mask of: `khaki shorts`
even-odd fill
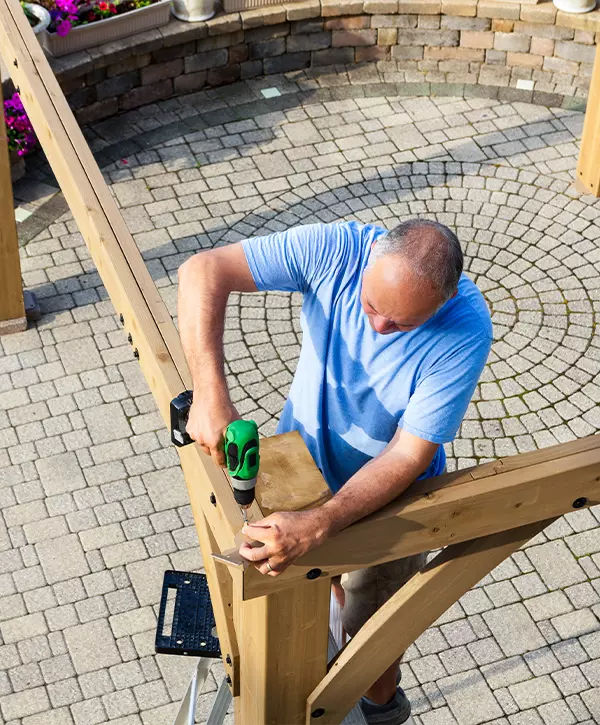
[[[354,636],[366,621],[408,581],[412,576],[424,566],[426,562],[427,552],[348,573],[341,576],[341,583],[345,593],[345,601],[342,613],[342,621],[344,629],[350,636]]]

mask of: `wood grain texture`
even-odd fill
[[[208,581],[214,615],[221,649],[223,666],[231,681],[230,687],[233,697],[239,696],[239,649],[235,630],[233,614],[233,583],[232,576],[226,567],[217,566],[212,554],[218,551],[218,546],[202,512],[194,510],[194,517],[203,559],[205,573]]]
[[[455,602],[493,569],[550,523],[552,519],[448,547],[418,573],[368,620],[342,652],[325,677],[307,699],[306,725],[338,725],[362,695],[385,670],[434,622]],[[316,719],[310,715],[317,709],[324,709],[324,714]]]
[[[247,602],[241,601],[241,592],[234,586],[236,626],[240,648],[241,671],[239,713],[235,725],[297,725],[303,723],[307,697],[326,674],[330,580],[318,580],[315,587],[306,587],[301,584],[291,589]]]
[[[561,515],[573,509],[572,503],[579,498],[586,498],[586,507],[600,503],[600,435],[584,439],[485,465],[485,471],[474,469],[416,482],[399,499],[351,526],[302,557],[277,578],[264,577],[250,567],[244,573],[244,599],[283,589],[306,576],[307,570],[317,567],[329,576],[488,535]]]
[[[578,182],[588,194],[593,193],[596,197],[600,196],[600,54],[597,48],[588,97],[576,174]]]
[[[321,505],[331,497],[330,491],[301,437],[299,432],[295,431],[284,435],[277,435],[261,440],[260,447],[261,466],[256,487],[256,498],[260,508],[265,516],[276,511],[294,511],[303,510]]]
[[[11,170],[8,148],[8,141],[4,119],[4,113],[0,119],[0,276],[0,334],[9,334],[23,330],[27,327],[22,287],[19,251],[12,187]],[[2,85],[0,77],[0,108],[4,108],[3,104]]]

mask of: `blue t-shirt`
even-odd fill
[[[304,293],[301,315],[303,342],[296,372],[277,432],[299,431],[332,491],[337,491],[368,461],[379,454],[394,436],[398,426],[427,441],[442,444],[454,439],[489,353],[493,336],[490,315],[481,293],[470,279],[462,274],[457,294],[424,324],[414,330],[381,335],[372,329],[360,301],[362,278],[372,242],[387,231],[379,226],[351,222],[300,226],[281,233],[243,241],[243,249],[258,290],[294,291]],[[445,453],[441,444],[423,478],[440,474],[445,467]]]

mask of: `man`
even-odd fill
[[[187,261],[179,272],[179,330],[194,382],[194,401],[186,430],[221,466],[224,428],[239,416],[230,399],[225,379],[222,341],[226,303],[231,291],[284,290],[304,293],[301,318],[304,340],[296,373],[279,425],[279,433],[298,429],[335,496],[320,508],[302,512],[276,513],[243,529],[245,535],[265,545],[256,549],[244,543],[239,551],[265,575],[276,576],[296,559],[332,535],[398,497],[415,479],[441,474],[446,466],[443,444],[454,439],[488,355],[492,339],[491,319],[481,293],[463,273],[463,256],[457,237],[446,227],[433,221],[412,219],[388,232],[377,225],[362,225],[356,222],[305,226],[201,253]],[[346,575],[334,589],[342,605],[344,629],[353,637],[363,623],[424,564],[424,554]],[[360,702],[369,724],[396,725],[408,721],[411,706],[397,683],[399,675],[397,662],[368,690]]]

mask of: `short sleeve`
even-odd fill
[[[399,424],[403,429],[425,440],[439,444],[451,442],[455,438],[486,362],[491,345],[491,340],[485,336],[477,336],[471,341],[440,360],[430,372],[418,383]]]
[[[250,270],[259,291],[275,290],[306,293],[310,289],[316,287],[322,279],[331,278],[332,269],[340,269],[343,261],[349,254],[352,246],[357,244],[356,235],[352,225],[341,223],[333,224],[317,224],[300,226],[266,236],[250,238],[242,242],[243,247]]]

